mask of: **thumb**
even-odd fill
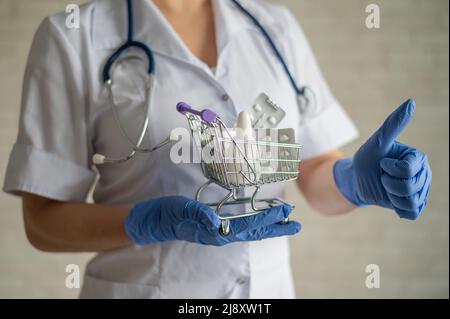
[[[392,112],[382,125],[372,136],[370,140],[371,143],[374,143],[375,148],[379,150],[382,155],[388,152],[392,144],[396,138],[404,129],[409,123],[413,117],[415,110],[415,100],[409,99],[406,101],[393,112]]]

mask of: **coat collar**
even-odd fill
[[[197,60],[187,48],[159,10],[150,0],[133,0],[133,8],[135,39],[144,43],[150,47],[153,52],[196,64]],[[126,41],[127,29],[126,0],[96,0],[93,23],[93,44],[96,49],[112,49],[117,48]],[[223,49],[239,32],[247,30],[257,30],[251,21],[229,0],[212,0],[213,4],[217,43],[219,54]],[[259,21],[268,28],[277,23],[271,15],[266,12],[253,0],[241,0],[242,5],[252,12]]]

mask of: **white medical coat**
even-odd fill
[[[134,0],[135,39],[143,42],[153,49],[156,67],[156,83],[146,146],[160,143],[174,127],[188,127],[186,118],[175,111],[176,102],[184,101],[198,109],[207,107],[217,112],[228,125],[233,125],[239,112],[247,108],[260,92],[265,92],[288,113],[278,127],[295,127],[297,142],[304,146],[300,157],[307,159],[335,149],[357,136],[355,128],[326,85],[305,36],[294,18],[286,8],[261,1],[241,1],[267,29],[284,56],[298,83],[310,86],[315,92],[319,110],[314,118],[302,117],[298,110],[295,94],[280,64],[265,39],[252,22],[228,0],[213,0],[218,56],[215,72],[191,53],[155,6],[148,0]],[[23,191],[62,201],[84,201],[95,177],[90,160],[96,151],[113,157],[128,154],[130,147],[114,121],[106,90],[102,82],[101,74],[105,60],[127,39],[126,0],[97,0],[82,6],[80,12],[81,22],[79,30],[66,27],[66,13],[61,13],[46,18],[37,30],[28,60],[24,81],[19,133],[11,154],[4,183],[4,191],[16,194]],[[291,273],[287,238],[277,238],[254,242],[241,242],[219,247],[206,246],[182,241],[176,241],[139,247],[135,246],[99,253],[87,266],[81,297],[154,298],[290,298],[295,296]],[[139,154],[129,162],[113,166],[99,166],[100,179],[93,194],[95,202],[106,205],[132,206],[135,202],[171,195],[194,196],[197,187],[206,181],[198,164],[174,164],[169,159],[170,147],[148,154]],[[138,85],[139,77],[145,70],[145,65],[125,65],[116,72],[120,86],[115,87],[115,95],[126,132],[135,137],[143,116],[143,88]],[[260,196],[283,196],[282,183],[264,187]],[[205,200],[218,199],[225,192],[216,186],[205,191]]]

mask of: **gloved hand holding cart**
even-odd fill
[[[212,183],[216,184],[228,191],[225,197],[218,202],[206,204],[214,208],[221,222],[221,235],[228,235],[230,231],[230,220],[249,216],[257,214],[275,206],[288,204],[278,197],[258,199],[257,194],[263,184],[288,181],[298,178],[299,152],[301,145],[292,142],[294,134],[292,129],[266,129],[254,130],[251,138],[246,134],[239,134],[239,129],[229,129],[215,112],[207,109],[200,111],[195,110],[186,103],[179,102],[176,109],[187,117],[194,141],[199,148],[203,173],[208,180],[197,190],[195,198],[200,201],[202,191]],[[233,214],[222,214],[222,206],[234,205],[238,204],[250,204],[250,210]],[[254,187],[252,197],[238,196],[239,190],[249,187]],[[247,139],[239,139],[240,135],[246,135]],[[274,134],[276,142],[272,142]]]
[[[279,198],[256,198],[260,187],[264,184],[291,180],[297,178],[301,145],[295,144],[294,129],[274,129],[284,116],[284,111],[280,108],[265,94],[260,94],[248,112],[241,112],[237,118],[237,128],[228,128],[216,113],[207,109],[200,111],[192,109],[188,104],[181,102],[177,104],[177,110],[186,116],[190,127],[195,146],[199,149],[203,174],[208,180],[198,188],[194,199],[178,196],[164,197],[142,202],[135,205],[126,219],[125,230],[134,243],[141,245],[177,240],[183,240],[202,244],[219,246],[240,241],[249,241],[294,234],[300,231],[301,225],[294,221],[289,221],[288,217],[294,207]],[[229,192],[219,202],[205,204],[200,202],[202,191],[212,183],[219,185]],[[232,205],[241,205],[241,211],[243,203],[248,205],[250,210],[231,213],[229,209]],[[252,196],[238,196],[242,189],[254,187]],[[221,209],[227,206],[226,213]]]

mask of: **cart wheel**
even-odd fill
[[[280,224],[284,224],[282,225],[287,224],[289,223],[289,217],[286,218],[280,222]]]
[[[229,220],[223,220],[222,219],[221,224],[219,231],[220,235],[225,236],[227,236],[230,232],[230,224]]]

